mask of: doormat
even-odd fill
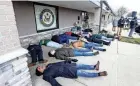
[[[123,35],[120,39],[121,42],[125,42],[135,44],[140,44],[140,38],[135,38],[125,37]]]

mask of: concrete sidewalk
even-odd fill
[[[106,52],[100,52],[100,55],[91,57],[73,57],[76,58],[79,60],[79,63],[92,64],[97,64],[95,63],[99,60],[101,64],[100,67],[100,71],[104,71],[104,70],[108,72],[108,76],[104,77],[94,78],[89,78],[79,77],[79,78],[75,80],[76,79],[70,79],[62,78],[60,77],[55,79],[63,86],[133,86],[140,86],[140,52],[139,54],[140,46],[138,45],[132,44],[116,41],[118,40],[116,40],[112,42],[111,46],[104,46],[108,49],[107,50]],[[42,77],[38,77],[32,74],[33,86],[51,86],[49,83],[43,80],[42,81]],[[54,59],[50,58],[49,60],[50,62],[54,62]],[[31,70],[34,71],[35,69]],[[93,71],[96,72],[98,71]]]

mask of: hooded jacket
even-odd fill
[[[54,51],[56,51],[55,54],[56,59],[66,60],[70,60],[72,59],[68,57],[74,57],[74,52],[72,48],[60,48],[58,49]]]

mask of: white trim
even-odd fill
[[[23,48],[19,48],[19,49],[13,51],[4,55],[1,55],[0,58],[0,64],[4,63],[11,60],[23,55],[27,54],[29,52],[27,50]]]
[[[30,35],[21,36],[18,38],[24,38],[32,36],[34,36],[48,32],[55,31],[56,30],[60,30],[60,31],[67,28],[71,28],[75,26],[69,26],[71,27],[66,27],[57,29],[44,32],[32,34]]]

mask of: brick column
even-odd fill
[[[20,43],[18,33],[16,24],[14,11],[13,9],[13,5],[11,0],[7,1],[3,0],[4,1],[0,1],[0,55],[2,55],[14,50],[20,47]]]

